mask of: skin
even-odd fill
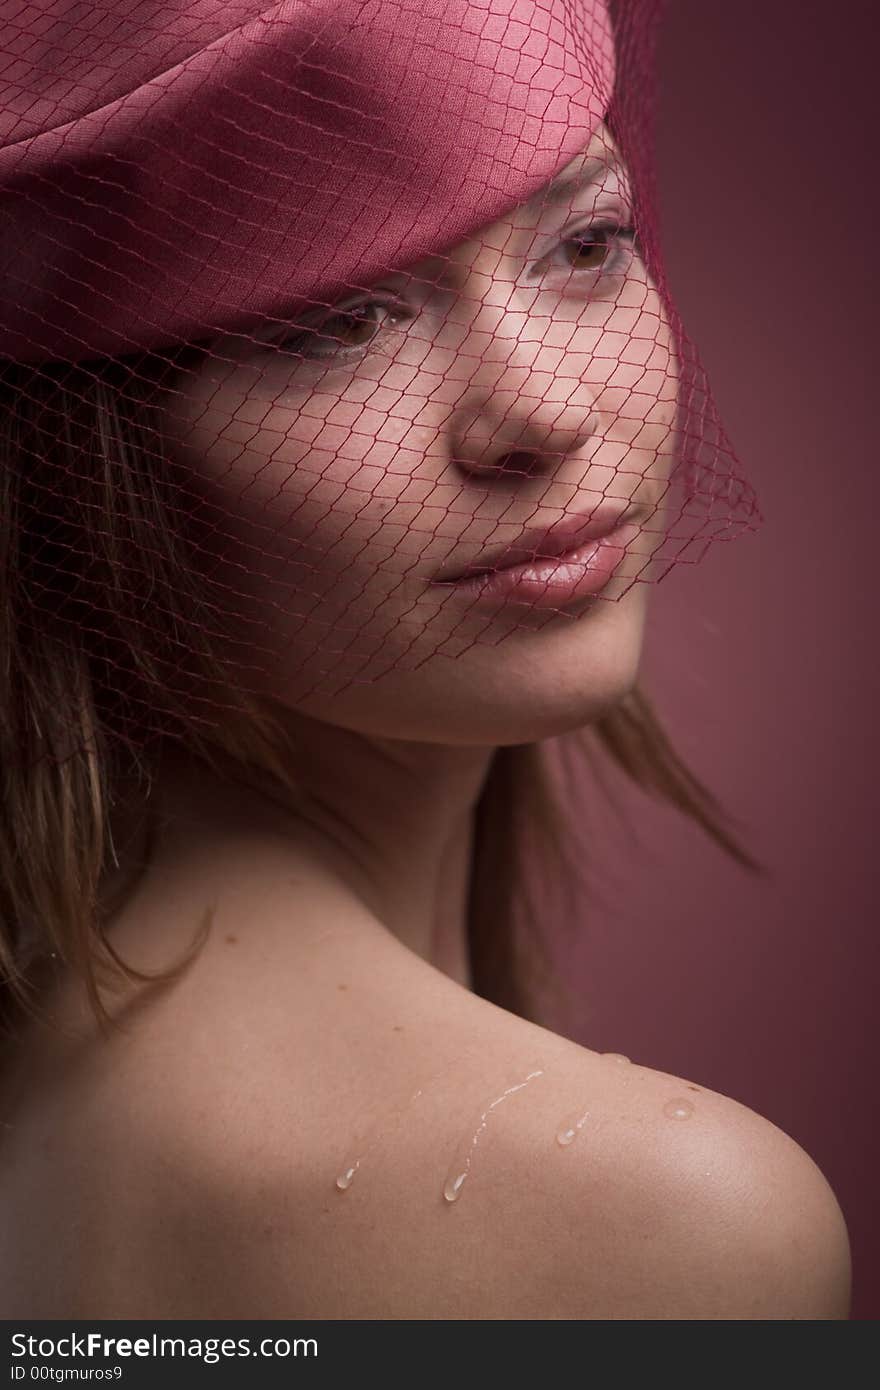
[[[627,184],[605,125],[559,175],[592,173],[592,182],[554,204],[544,193],[443,258],[432,258],[352,299],[358,303],[395,300],[395,322],[381,309],[383,332],[355,356],[314,359],[262,347],[262,342],[290,342],[296,326],[281,322],[260,332],[261,343],[228,334],[170,400],[165,425],[169,446],[217,528],[202,537],[211,570],[232,592],[241,656],[253,667],[256,637],[267,657],[256,688],[280,704],[297,749],[296,770],[304,801],[298,830],[397,939],[465,985],[465,883],[472,845],[472,814],[495,746],[545,739],[585,725],[630,689],[638,669],[648,588],[640,582],[656,544],[674,437],[675,361],[660,299],[641,260],[625,242],[585,254],[571,236],[606,219],[628,225]],[[429,583],[439,569],[459,568],[533,525],[550,525],[569,511],[590,512],[610,499],[640,506],[645,526],[600,600],[581,600],[563,614],[505,606],[487,611]],[[204,800],[205,772],[170,759],[159,783],[169,817],[191,820],[193,799]],[[229,800],[228,788],[210,786],[209,801]],[[513,448],[531,455],[531,467],[508,457]]]

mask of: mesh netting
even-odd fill
[[[123,0],[119,3],[0,0],[0,484],[10,541],[2,555],[6,680],[38,680],[45,651],[83,649],[103,720],[130,734],[158,717],[218,720],[225,701],[203,658],[209,649],[241,688],[319,712],[353,685],[403,681],[422,666],[581,619],[758,523],[754,494],[739,474],[701,366],[671,303],[661,264],[653,173],[654,50],[663,4],[556,0],[251,0]],[[80,673],[57,697],[68,723],[87,696]],[[62,756],[57,732],[40,731],[47,756]]]

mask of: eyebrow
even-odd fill
[[[564,197],[596,182],[597,176],[601,171],[608,173],[616,173],[623,177],[624,173],[623,163],[619,155],[615,153],[609,158],[595,156],[587,160],[577,169],[568,174],[559,175],[550,182],[540,194],[536,195],[536,201],[540,200],[543,204],[561,201]]]
[[[602,171],[620,176],[624,197],[629,198],[626,167],[620,153],[616,149],[608,156],[592,156],[571,172],[558,174],[534,194],[523,206],[528,207],[546,206],[562,201],[566,196],[594,183],[598,174]],[[447,254],[428,254],[421,263],[425,269],[424,281],[431,282],[432,268],[436,265],[442,275],[450,263]],[[397,275],[408,278],[414,274],[414,266],[410,266],[404,269],[390,274],[390,279]],[[417,279],[423,278],[416,274]]]

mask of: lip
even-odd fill
[[[441,569],[431,582],[445,584],[491,576],[508,569],[540,566],[544,560],[570,559],[589,542],[608,537],[636,514],[637,509],[629,502],[602,507],[594,507],[590,512],[566,516],[550,526],[526,528],[514,543],[487,551],[478,560],[463,568],[445,570]]]
[[[558,611],[575,602],[601,593],[620,566],[631,544],[642,532],[641,522],[636,519],[621,521],[604,535],[580,544],[575,550],[553,558],[533,560],[451,581],[436,581],[436,587],[449,588],[471,603],[491,607],[513,603]]]

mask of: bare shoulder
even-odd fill
[[[557,1162],[545,1188],[547,1211],[579,1283],[557,1293],[568,1318],[804,1319],[848,1317],[851,1279],[848,1235],[839,1204],[821,1171],[798,1144],[776,1126],[736,1101],[676,1076],[587,1054],[574,1059],[567,1083],[572,1097],[591,1086],[595,1101],[571,1146],[569,1173]]]
[[[255,930],[253,883],[247,886],[248,921],[228,902],[195,966],[173,988],[134,1009],[121,1038],[58,1066],[57,1102],[41,1107],[19,1154],[14,1193],[23,1250],[51,1250],[56,1266],[19,1270],[5,1282],[10,1316],[270,1318],[845,1318],[849,1310],[849,1250],[840,1208],[819,1169],[788,1136],[738,1103],[681,1079],[597,1054],[482,1001],[400,946],[361,910],[314,894],[282,910],[267,862],[265,910]],[[176,906],[197,920],[197,901]],[[63,1186],[65,1219],[52,1203]]]
[[[200,1031],[215,1038],[214,1047],[185,1053],[163,1098],[166,1139],[177,1153],[152,1233],[152,1267],[175,1271],[141,1316],[412,1318],[846,1318],[849,1306],[850,1264],[846,1228],[836,1199],[819,1169],[794,1140],[741,1104],[681,1078],[599,1055],[474,997],[398,945],[370,935],[318,951],[296,990],[261,965],[238,968],[234,994],[205,994]]]
[[[382,1047],[364,1028],[362,1065],[296,1072],[286,1063],[215,1107],[205,1086],[198,1128],[189,1126],[188,1173],[167,1226],[174,1248],[153,1251],[158,1267],[179,1269],[182,1280],[155,1314],[327,1318],[846,1318],[850,1275],[846,1229],[835,1197],[816,1165],[786,1134],[734,1101],[650,1069],[607,1060],[475,1000],[467,1009],[413,980],[406,1009],[397,1008]]]

